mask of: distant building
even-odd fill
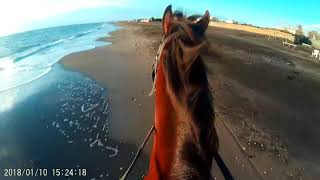
[[[136,22],[138,22],[149,23],[150,21],[150,19],[137,19]]]
[[[148,23],[151,21],[148,19],[142,19],[141,22]]]
[[[279,30],[286,31],[294,35],[298,34],[297,33],[297,29],[289,28],[285,28],[287,27],[283,28],[278,28]]]
[[[235,22],[232,20],[226,20],[228,21],[224,21],[229,24],[233,24]]]

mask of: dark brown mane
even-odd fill
[[[214,112],[213,101],[207,77],[206,68],[201,55],[202,50],[206,47],[207,43],[203,27],[201,22],[196,23],[185,18],[180,13],[179,16],[175,16],[174,20],[170,29],[167,35],[177,33],[178,35],[168,44],[167,51],[167,58],[164,62],[165,71],[169,93],[173,100],[175,105],[183,109],[183,114],[180,118],[184,119],[179,128],[180,133],[178,139],[182,139],[181,146],[178,154],[179,158],[175,170],[173,174],[179,178],[188,179],[211,179],[210,173],[213,155],[217,152],[218,146],[218,140],[214,125],[215,116]]]

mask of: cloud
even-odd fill
[[[76,11],[82,9],[87,9],[101,7],[117,7],[126,6],[127,2],[126,0],[116,0],[118,1],[110,0],[28,0],[24,1],[18,0],[7,0],[0,3],[0,21],[1,23],[0,36],[6,34],[14,32],[21,31],[19,28],[24,24],[54,16],[68,12]]]

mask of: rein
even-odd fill
[[[155,125],[153,124],[148,133],[144,141],[138,150],[134,158],[129,167],[125,173],[119,180],[125,180],[127,176],[131,170],[134,164],[139,156],[141,151],[145,145],[151,135],[155,128]]]

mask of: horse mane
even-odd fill
[[[181,142],[178,154],[178,159],[173,171],[173,175],[179,179],[212,179],[210,171],[213,157],[217,152],[218,146],[218,139],[214,125],[215,119],[213,100],[210,87],[207,76],[206,67],[200,54],[208,44],[205,35],[205,30],[201,29],[201,23],[196,23],[187,18],[179,11],[174,11],[174,20],[171,28],[169,34],[177,33],[179,34],[168,46],[168,55],[164,63],[167,75],[167,83],[170,87],[172,96],[175,96],[178,105],[186,109],[187,113],[182,115],[187,117],[181,117],[187,119],[188,127],[180,127],[180,136]]]

